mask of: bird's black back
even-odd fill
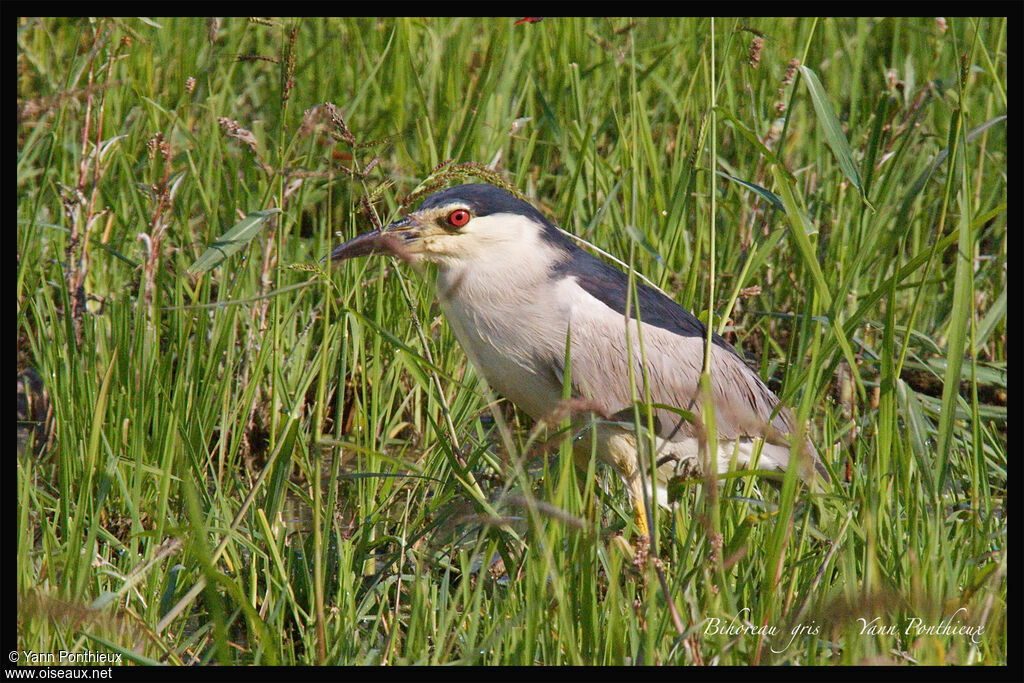
[[[571,246],[566,252],[568,257],[554,267],[556,274],[564,276],[572,276],[583,289],[613,310],[625,316],[630,298],[630,285],[628,275],[566,240]],[[706,337],[706,326],[689,311],[668,297],[635,278],[636,298],[629,307],[631,317],[653,326],[661,328],[684,337]],[[712,338],[714,344],[735,353],[733,347],[715,333]]]

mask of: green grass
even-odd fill
[[[1006,96],[1006,19],[548,19],[540,23],[469,19],[147,20],[18,20],[18,369],[31,402],[17,464],[18,650],[121,653],[126,662],[250,664],[458,663],[479,664],[1004,664],[1006,660]],[[603,466],[577,473],[566,450],[489,391],[468,364],[433,300],[431,280],[390,259],[361,259],[326,272],[314,266],[338,239],[399,215],[402,201],[430,177],[478,176],[489,166],[566,229],[632,265],[760,361],[759,371],[807,424],[834,477],[823,493],[811,494],[789,476],[778,489],[750,473],[731,478],[718,493],[698,482],[683,487],[677,509],[659,512],[653,559],[631,559],[615,531],[631,517],[623,486]],[[227,257],[193,264],[218,240]],[[917,632],[948,623],[976,634]]]

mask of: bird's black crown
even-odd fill
[[[461,202],[468,206],[474,215],[481,216],[503,213],[513,214],[528,217],[543,227],[542,235],[545,240],[568,250],[576,249],[575,244],[561,233],[539,210],[529,203],[518,198],[503,188],[483,183],[472,183],[459,185],[436,192],[425,199],[416,211],[443,206],[455,202]]]

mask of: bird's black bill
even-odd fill
[[[389,254],[407,261],[412,258],[406,246],[410,242],[416,240],[421,234],[421,226],[413,219],[406,217],[381,229],[368,232],[360,235],[340,245],[332,250],[330,254],[330,261],[346,260],[357,257],[378,254]]]
[[[345,260],[361,256],[365,256],[389,251],[386,236],[379,230],[372,231],[362,234],[334,248],[330,254],[330,261]]]

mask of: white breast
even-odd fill
[[[545,287],[548,282],[548,264],[557,256],[540,254],[541,249],[551,249],[533,234],[525,231],[519,240],[503,245],[504,258],[495,258],[493,251],[484,258],[466,258],[453,267],[439,269],[437,283],[438,299],[456,337],[473,365],[493,389],[509,399],[522,410],[538,420],[546,416],[561,402],[562,388],[560,381],[551,368],[551,358],[563,358],[567,322],[546,299],[552,295]],[[533,250],[531,254],[509,254],[509,250]]]
[[[472,364],[494,390],[508,398],[521,409],[536,419],[540,419],[552,411],[561,399],[562,388],[537,349],[548,346],[546,339],[552,328],[543,324],[536,311],[519,309],[512,316],[507,305],[468,305],[463,298],[446,299],[439,297],[442,308],[455,335]],[[530,340],[531,344],[528,348],[523,340]],[[531,346],[537,342],[537,348]]]

